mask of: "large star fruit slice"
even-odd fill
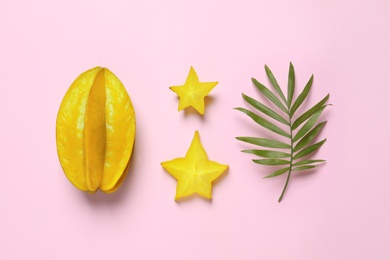
[[[56,139],[58,156],[62,167],[69,181],[76,187],[81,190],[93,193],[99,189],[106,193],[111,193],[117,190],[127,175],[134,144],[135,134],[135,114],[131,100],[125,88],[119,79],[107,68],[96,67],[81,74],[72,84],[63,98],[57,117],[56,130]]]

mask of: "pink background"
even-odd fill
[[[389,154],[390,130],[389,120],[390,74],[390,0],[338,1],[334,0],[256,1],[167,0],[163,1],[35,1],[1,1],[0,16],[1,125],[0,132],[1,161],[0,184],[0,259],[352,259],[390,259],[390,185]],[[63,173],[56,154],[55,123],[58,108],[67,88],[80,73],[97,65],[109,67],[125,85],[135,106],[137,119],[137,137],[130,175],[116,194],[85,194],[72,186]],[[269,86],[263,67],[269,65],[285,90],[289,60],[294,63],[297,76],[297,90],[301,90],[313,72],[315,78],[310,100],[310,106],[330,92],[332,106],[321,117],[329,121],[321,135],[329,140],[315,157],[327,159],[327,163],[313,172],[293,176],[284,200],[280,204],[276,201],[283,187],[285,176],[267,180],[261,179],[271,170],[252,163],[252,157],[239,151],[251,147],[235,140],[234,136],[263,134],[248,117],[231,108],[244,105],[240,92],[259,97],[249,78],[255,77]],[[160,162],[185,155],[195,130],[199,130],[202,142],[210,159],[231,165],[228,174],[214,185],[212,202],[197,197],[178,203],[174,201],[176,181],[161,168]],[[190,66],[194,66],[201,81],[219,81],[203,118],[193,113],[177,112],[178,99],[168,86],[184,84]]]

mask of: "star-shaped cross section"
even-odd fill
[[[166,170],[178,181],[175,200],[197,193],[205,198],[212,199],[212,182],[218,178],[228,167],[228,165],[224,165],[216,162],[208,160],[207,154],[201,143],[198,131],[196,131],[189,149],[186,154],[185,158],[177,158],[170,161],[162,162],[161,164],[165,170]]]
[[[197,110],[200,114],[204,115],[204,99],[210,92],[219,82],[200,82],[198,78],[197,74],[191,66],[188,76],[184,85],[180,86],[171,86],[170,89],[176,93],[179,97],[179,103],[178,112],[190,106]]]

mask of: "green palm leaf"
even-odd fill
[[[325,162],[325,160],[303,160],[298,162],[297,162],[292,165],[293,166],[297,166],[310,164],[320,162]]]
[[[290,161],[286,160],[274,159],[259,159],[255,160],[251,160],[254,162],[258,164],[267,165],[283,165],[290,164]]]
[[[244,108],[235,108],[238,110],[246,114],[250,117],[257,123],[265,128],[272,131],[273,132],[286,137],[290,138],[290,134],[286,133],[285,131],[278,127],[261,117],[251,111],[248,110]]]
[[[297,144],[293,149],[294,152],[298,151],[304,147],[312,141],[323,127],[326,123],[328,121],[325,121],[319,124],[303,137]]]
[[[283,158],[290,157],[290,154],[288,153],[281,152],[277,151],[267,150],[261,150],[254,149],[250,150],[242,150],[242,152],[256,155],[261,157],[268,158]]]
[[[290,63],[288,79],[288,97],[287,102],[288,108],[290,108],[292,100],[294,94],[295,86],[295,73],[294,68],[291,62]],[[290,111],[289,114],[291,113]]]
[[[278,202],[282,200],[289,183],[292,172],[312,169],[326,161],[321,159],[300,159],[304,157],[309,156],[320,148],[326,142],[326,138],[316,143],[312,144],[315,140],[327,122],[316,123],[327,105],[329,94],[315,105],[300,115],[296,116],[295,115],[300,107],[305,102],[312,87],[314,77],[312,75],[301,93],[294,100],[295,84],[295,72],[293,64],[290,62],[288,76],[287,97],[285,97],[280,87],[271,70],[265,64],[265,70],[268,78],[276,94],[252,77],[252,80],[255,86],[265,98],[272,102],[271,107],[265,105],[259,101],[242,93],[244,101],[257,111],[277,121],[275,125],[256,113],[244,108],[235,108],[250,117],[259,125],[266,129],[283,137],[288,138],[288,142],[265,138],[257,137],[236,137],[237,140],[250,144],[262,147],[273,148],[274,150],[247,149],[242,152],[265,158],[266,159],[253,159],[252,161],[257,164],[275,166],[284,165],[288,166],[279,169],[264,177],[269,178],[278,176],[287,173],[286,182]],[[273,105],[280,110],[274,110]],[[288,131],[284,130],[287,125]],[[279,122],[283,127],[278,126]],[[278,150],[283,148],[283,152]],[[281,109],[282,114],[276,111],[280,111]]]
[[[252,81],[254,84],[259,90],[262,93],[273,103],[283,111],[287,114],[289,114],[288,110],[286,108],[280,100],[267,88],[256,80],[257,79],[252,78]]]
[[[313,115],[315,112],[319,111],[329,98],[329,93],[327,96],[314,106],[299,117],[295,120],[292,126],[292,130],[294,130],[300,125]]]
[[[264,105],[258,101],[244,94],[242,94],[243,97],[245,101],[253,107],[272,118],[286,125],[289,125],[289,122],[277,113],[271,109]]]
[[[264,177],[265,178],[269,178],[278,176],[287,172],[290,170],[290,167],[286,167],[281,169],[280,169]]]
[[[292,171],[299,171],[311,169],[315,168],[317,165],[306,165],[308,166],[303,166],[297,167],[292,169]]]
[[[267,74],[269,80],[276,91],[284,103],[287,104],[287,101],[279,85],[272,72],[266,64],[265,66],[265,70]]]
[[[264,147],[273,148],[279,148],[290,149],[291,147],[290,145],[280,142],[276,140],[262,138],[252,137],[236,137],[236,139],[241,141],[256,145]]]
[[[326,139],[325,139],[321,141],[304,149],[295,155],[293,157],[294,160],[305,156],[308,155],[313,152],[320,148],[326,141]]]
[[[306,98],[311,88],[313,80],[313,75],[312,75],[309,81],[300,95],[299,95],[291,108],[290,114],[290,118],[292,118],[296,111],[300,106]]]
[[[322,112],[325,108],[327,106],[323,106],[322,108],[318,110],[311,116],[309,120],[307,120],[305,124],[301,127],[294,137],[293,140],[293,142],[295,142],[305,135],[314,125],[316,123]]]

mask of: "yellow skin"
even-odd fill
[[[170,161],[162,162],[161,164],[165,170],[169,172],[178,181],[175,200],[197,193],[208,199],[212,199],[212,182],[222,175],[222,173],[228,169],[228,165],[224,165],[213,161],[208,160],[207,154],[200,141],[198,130],[196,131],[189,149],[186,154],[185,158],[177,158]]]
[[[200,114],[204,115],[204,99],[219,82],[199,82],[198,75],[191,66],[189,74],[184,85],[180,86],[171,86],[170,89],[176,93],[180,97],[178,111],[180,111],[190,106],[197,110]]]
[[[81,74],[71,85],[62,101],[57,117],[56,132],[57,150],[59,159],[66,176],[73,185],[81,190],[93,193],[99,189],[108,194],[117,190],[126,176],[134,144],[135,134],[135,117],[133,105],[127,92],[120,80],[107,68],[96,67]]]

